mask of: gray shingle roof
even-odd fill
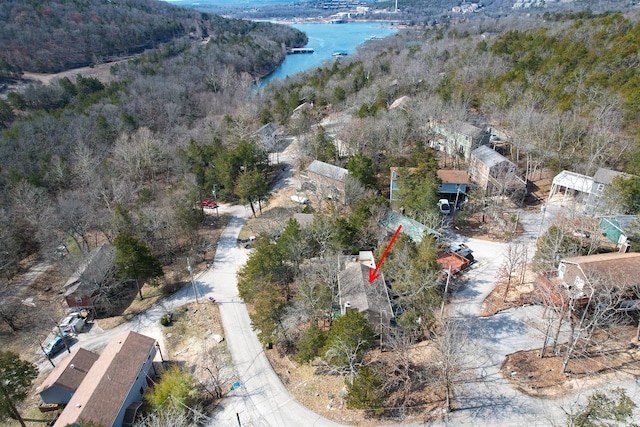
[[[490,168],[505,161],[511,163],[508,159],[496,151],[487,146],[481,146],[471,151],[471,156],[476,158],[485,165]]]
[[[316,160],[314,160],[307,169],[307,171],[310,171],[322,176],[328,177],[338,181],[344,181],[345,176],[348,174],[348,170],[340,167]]]
[[[620,176],[624,176],[628,174],[605,168],[599,168],[596,172],[593,177],[594,181],[599,183],[608,184],[616,177]]]
[[[357,309],[362,312],[366,311],[384,314],[387,319],[392,318],[393,316],[385,283],[382,275],[371,283],[368,282],[370,268],[360,263],[350,263],[338,276],[339,290],[342,303],[349,302],[352,307]]]

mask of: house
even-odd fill
[[[311,111],[313,108],[313,103],[305,102],[303,102],[303,103],[299,105],[294,109],[292,113],[291,118],[298,118],[302,116],[303,112],[307,111]]]
[[[80,385],[84,378],[99,356],[93,352],[80,348],[63,359],[52,371],[41,386],[41,390],[39,394],[43,402],[47,404],[67,404]]]
[[[448,200],[454,203],[462,194],[462,199],[466,196],[466,192],[470,183],[469,176],[467,172],[460,170],[455,170],[441,169],[436,172],[440,182],[438,188],[439,196]],[[396,201],[396,195],[399,188],[398,181],[402,168],[398,167],[390,167],[390,202]],[[410,174],[414,173],[417,168],[405,168],[406,172]]]
[[[354,309],[362,313],[367,319],[377,335],[383,335],[388,328],[391,320],[394,316],[387,288],[382,274],[369,284],[369,270],[376,267],[372,252],[368,251],[361,251],[358,256],[345,263],[345,268],[338,275],[338,296],[341,313]]]
[[[506,195],[522,202],[526,194],[527,188],[526,182],[518,174],[517,166],[499,153],[487,146],[480,146],[472,151],[469,163],[469,173],[471,181],[478,185],[480,189],[484,190],[487,195],[493,196]]]
[[[554,177],[548,200],[560,193],[562,194],[562,205],[568,201],[583,206],[584,213],[592,215],[598,212],[602,212],[610,215],[617,213],[611,211],[616,206],[606,204],[603,199],[606,187],[617,177],[632,176],[624,173],[604,168],[599,168],[596,172],[593,177],[570,171],[564,170]]]
[[[276,151],[280,135],[277,129],[273,123],[267,123],[251,135],[259,144],[265,151],[270,152]]]
[[[618,285],[622,285],[628,288],[640,286],[640,253],[624,253],[614,252],[585,256],[571,257],[560,260],[557,271],[539,275],[536,281],[536,287],[548,296],[548,300],[553,301],[556,306],[567,305],[569,300],[574,299],[585,305],[601,277],[606,280],[610,278]]]
[[[437,123],[431,126],[431,131],[440,137],[430,141],[430,146],[435,149],[443,152],[452,157],[456,157],[465,161],[469,160],[472,152],[475,148],[489,144],[491,132],[468,123],[461,123],[457,126],[446,125]]]
[[[63,427],[80,421],[87,422],[106,427],[130,425],[135,417],[135,413],[142,403],[142,398],[148,387],[148,375],[153,363],[156,352],[156,339],[131,331],[129,331],[116,337],[110,342],[90,368],[57,420],[53,427]]]
[[[629,237],[634,234],[640,234],[640,215],[618,215],[620,216],[604,217],[600,218],[599,228],[603,235],[619,247],[627,247]]]
[[[112,245],[104,244],[91,251],[73,275],[68,279],[63,288],[64,294],[64,298],[69,308],[80,309],[96,309],[96,300],[99,295],[100,290],[112,269],[116,251]]]
[[[458,170],[453,170],[441,169],[437,171],[437,175],[441,182],[438,188],[439,198],[448,200],[455,203],[456,205],[464,200],[466,196],[467,189],[470,183],[470,179],[468,174],[466,171]]]
[[[307,168],[305,172],[307,182],[303,184],[303,188],[313,191],[320,197],[333,200],[341,203],[345,201],[345,179],[349,172],[346,169],[316,160],[314,160]]]

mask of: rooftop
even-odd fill
[[[584,274],[612,274],[616,276],[624,276],[628,278],[640,278],[640,253],[621,253],[616,252],[612,253],[607,253],[585,256],[574,257],[568,258],[564,258],[561,262],[579,264]]]
[[[41,392],[45,391],[51,387],[56,386],[75,392],[96,360],[100,357],[91,351],[81,348],[73,352],[62,360],[51,372],[41,386]]]
[[[387,319],[393,318],[393,314],[382,274],[370,284],[368,281],[370,268],[366,265],[359,262],[348,263],[345,269],[339,273],[338,278],[340,296],[342,304],[349,303],[351,307],[355,308],[362,312],[369,311],[384,314]]]
[[[554,185],[571,189],[586,193],[591,193],[593,187],[594,179],[588,176],[569,171],[564,170],[553,178],[553,183]]]
[[[607,184],[611,183],[613,179],[619,176],[631,176],[625,173],[605,168],[599,168],[594,175],[593,178],[594,181],[600,183]]]
[[[438,169],[437,174],[438,178],[442,181],[443,184],[447,183],[458,184],[469,184],[470,182],[469,176],[466,171],[458,170]]]
[[[471,152],[471,156],[477,159],[488,167],[490,168],[503,162],[513,163],[493,149],[487,146],[482,145],[475,149]]]
[[[129,331],[114,338],[107,346],[88,372],[55,424],[56,427],[63,427],[81,420],[89,421],[106,426],[112,426],[131,388],[135,382],[140,371],[154,349],[155,339],[146,336],[132,331]]]
[[[339,181],[344,181],[345,176],[348,174],[348,170],[340,167],[316,160],[314,160],[307,169],[307,171],[313,172],[319,175],[323,176]]]

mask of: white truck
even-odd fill
[[[81,332],[85,325],[85,320],[79,312],[74,312],[69,314],[60,322],[59,327],[62,332],[69,333],[77,334]]]

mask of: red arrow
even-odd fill
[[[394,242],[400,231],[401,231],[402,225],[399,225],[397,229],[384,252],[382,256],[378,262],[375,269],[369,269],[369,283],[371,283],[379,277],[378,271],[384,260],[387,254]]]

